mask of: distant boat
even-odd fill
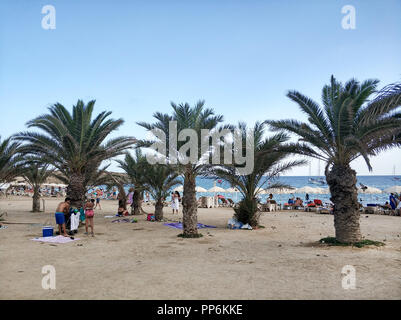
[[[395,181],[401,181],[401,177],[396,177],[395,172],[395,164],[393,167],[393,176],[392,180]]]
[[[323,179],[325,178],[309,178],[308,181],[310,183],[318,185],[325,185],[327,184],[325,180]]]
[[[326,180],[324,178],[320,177],[320,161],[319,159],[318,166],[318,178],[311,178],[311,176],[308,180],[309,183],[323,186],[326,185],[327,185]],[[309,177],[311,174],[311,166],[309,166]]]

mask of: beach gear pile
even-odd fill
[[[183,227],[182,223],[166,223],[163,225],[170,227],[178,229],[183,229]],[[207,228],[216,228],[216,226],[207,225],[200,223],[198,223],[197,226],[198,229]]]
[[[230,218],[232,219],[229,219],[227,224],[227,228],[232,229],[243,229],[252,230],[252,227],[248,224],[244,224],[239,221],[238,221],[234,218]]]

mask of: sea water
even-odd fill
[[[392,175],[378,176],[370,175],[372,176],[357,176],[357,187],[360,187],[360,183],[366,186],[377,188],[383,190],[389,187],[397,185],[401,185],[401,180],[399,176],[397,180]],[[326,179],[324,177],[310,176],[283,176],[270,183],[272,184],[276,182],[288,185],[294,188],[300,188],[305,186],[325,188],[328,189],[328,185],[319,185],[308,182],[310,178],[321,178]],[[384,192],[377,194],[369,194],[361,192],[358,194],[358,198],[364,206],[369,203],[374,203],[383,204],[387,201],[389,201],[389,194]],[[229,183],[223,180],[197,177],[196,181],[196,185],[201,187],[207,190],[211,188],[215,185],[225,189],[227,189],[231,187]],[[305,200],[305,193],[301,194],[295,192],[291,194],[274,194],[273,197],[277,202],[282,204],[287,202],[292,196],[302,198],[300,199]],[[328,203],[330,202],[330,194],[314,194],[310,193],[309,196],[310,200],[318,199]],[[227,198],[231,198],[235,202],[241,201],[241,195],[239,192],[235,193],[227,193],[221,192],[220,194]],[[217,194],[208,192],[197,193],[197,197],[204,196],[213,196]],[[258,196],[261,201],[265,202],[269,194],[259,194]],[[269,187],[269,182],[265,182],[262,187],[265,189]],[[172,197],[169,197],[165,200],[170,201]],[[128,192],[129,185],[125,188]],[[265,179],[262,183],[266,181]]]

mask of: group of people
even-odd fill
[[[58,226],[59,234],[67,237],[69,236],[66,231],[66,227],[67,217],[71,217],[71,213],[77,213],[83,211],[84,215],[86,235],[89,234],[88,230],[90,227],[92,237],[94,237],[94,208],[96,207],[94,199],[87,199],[83,207],[78,210],[71,208],[71,200],[68,196],[63,202],[59,203],[56,209],[55,215],[56,223]]]

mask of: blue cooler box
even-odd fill
[[[46,227],[43,227],[42,231],[43,237],[48,237],[53,236],[53,227],[49,226],[44,226]]]

